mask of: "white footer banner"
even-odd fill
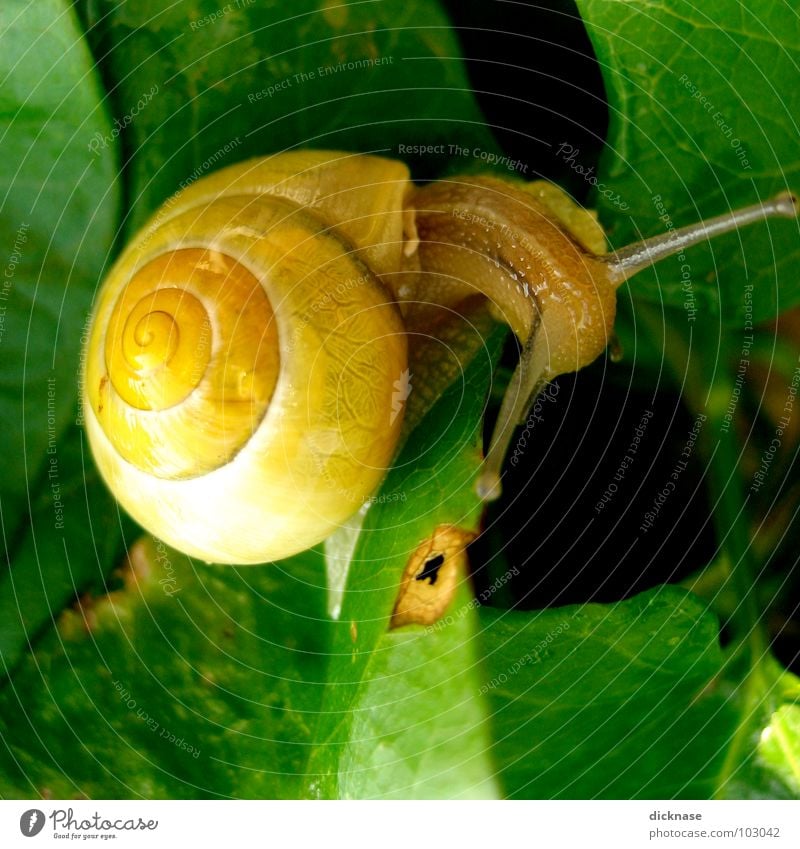
[[[677,802],[627,801],[412,802],[366,801],[321,802],[313,801],[48,801],[0,801],[0,847],[11,847],[93,842],[122,847],[172,847],[221,845],[226,849],[242,847],[345,847],[349,849],[409,849],[428,846],[452,849],[463,847],[544,847],[612,847],[616,849],[652,847],[771,847],[800,848],[800,802],[760,801]]]

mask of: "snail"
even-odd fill
[[[121,254],[98,292],[84,358],[83,400],[87,434],[99,471],[121,504],[142,526],[177,549],[207,561],[243,564],[282,559],[319,543],[359,509],[377,488],[396,453],[403,419],[397,391],[408,375],[409,339],[437,334],[435,315],[467,313],[479,296],[518,336],[523,351],[504,400],[475,488],[484,500],[498,495],[503,458],[512,435],[540,390],[557,375],[583,368],[604,351],[613,330],[616,288],[638,270],[703,239],[769,216],[796,216],[795,199],[789,194],[609,253],[598,221],[555,185],[541,181],[526,183],[481,176],[459,177],[416,187],[404,163],[375,156],[326,151],[296,151],[239,163],[200,179],[167,202]]]

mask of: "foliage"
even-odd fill
[[[280,563],[243,569],[196,563],[144,535],[118,512],[93,467],[79,422],[80,345],[96,284],[127,238],[172,192],[233,161],[296,147],[336,147],[406,158],[419,180],[455,169],[510,170],[479,106],[451,24],[435,3],[294,3],[289,17],[275,4],[81,2],[7,0],[0,13],[2,235],[8,259],[0,290],[0,404],[6,429],[0,512],[7,564],[0,574],[0,792],[5,797],[488,797],[539,798],[796,797],[798,793],[798,679],[771,655],[768,619],[791,597],[797,491],[791,484],[799,442],[786,427],[764,492],[748,490],[799,368],[798,351],[773,328],[753,330],[799,303],[797,223],[766,223],[700,248],[629,283],[618,327],[628,353],[619,373],[634,375],[653,396],[678,398],[701,428],[697,451],[713,522],[714,550],[694,575],[608,602],[536,605],[516,579],[522,570],[537,583],[536,542],[551,530],[536,514],[547,492],[525,503],[526,563],[511,561],[503,537],[520,529],[483,516],[472,487],[482,448],[482,425],[503,343],[502,330],[472,341],[476,355],[409,434],[393,470],[364,516],[323,546]],[[551,150],[575,183],[575,163],[597,175],[583,181],[614,246],[797,185],[799,92],[782,85],[800,60],[800,23],[787,3],[757,3],[747,12],[718,5],[577,0],[606,84],[610,128],[602,158]],[[483,533],[492,550],[471,576],[461,572],[455,597],[439,623],[388,628],[401,577],[410,554],[442,524]],[[467,4],[458,19],[502,30],[505,4]],[[725,424],[744,358],[756,394]],[[509,101],[503,129],[526,135]],[[565,538],[563,559],[576,574],[583,570]],[[682,444],[662,446],[672,467]]]

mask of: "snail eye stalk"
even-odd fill
[[[786,192],[765,201],[635,243],[613,252],[591,258],[595,267],[601,267],[593,273],[598,287],[610,286],[615,289],[638,272],[705,240],[769,218],[796,218],[800,212],[797,196]],[[558,339],[542,340],[539,336],[548,329],[546,320],[535,325],[524,345],[519,362],[504,396],[486,456],[476,482],[476,492],[482,500],[490,501],[500,497],[502,467],[516,428],[523,423],[535,399],[551,379],[561,372],[552,370],[548,361],[547,347],[560,344]]]

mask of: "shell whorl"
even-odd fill
[[[137,467],[161,478],[185,478],[203,474],[228,462],[252,434],[263,417],[273,393],[279,370],[279,349],[274,311],[258,279],[241,263],[214,249],[185,248],[165,252],[143,265],[124,287],[114,305],[102,345],[107,378],[89,386],[96,396],[91,401],[106,434],[120,455]]]

